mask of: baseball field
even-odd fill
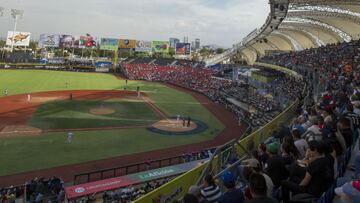
[[[3,177],[21,173],[84,163],[128,155],[157,151],[164,157],[167,153],[160,150],[187,145],[192,145],[212,140],[224,131],[225,125],[219,118],[222,113],[224,118],[228,115],[221,112],[216,116],[210,110],[210,101],[200,95],[175,87],[159,83],[140,81],[130,81],[126,84],[125,80],[118,78],[111,74],[70,72],[35,70],[0,70],[0,176]],[[182,121],[175,121],[178,114],[187,119],[191,117],[191,129],[184,127]],[[128,164],[114,162],[106,167]],[[69,143],[68,136],[69,131],[74,133]],[[140,86],[141,96],[137,95],[136,90]],[[200,122],[202,126],[201,130],[193,131],[194,128],[199,128]],[[156,158],[149,155],[146,159]],[[150,130],[154,128],[162,129]]]

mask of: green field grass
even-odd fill
[[[73,143],[69,144],[66,143],[66,133],[48,133],[33,137],[24,137],[0,138],[0,176],[22,172],[72,164],[102,159],[141,152],[201,142],[209,140],[213,138],[222,131],[224,127],[220,121],[214,116],[201,104],[190,95],[168,87],[162,84],[140,81],[128,81],[127,90],[136,90],[136,86],[140,86],[141,90],[146,92],[156,106],[158,106],[167,116],[172,117],[178,115],[190,116],[207,124],[210,127],[204,132],[190,136],[169,136],[152,133],[145,129],[126,129],[106,131],[75,132]],[[121,90],[125,88],[125,81],[119,80],[110,74],[65,72],[53,71],[26,70],[0,70],[0,88],[7,88],[10,94],[19,94],[24,93],[71,89],[76,90],[84,89]],[[65,85],[65,81],[70,84],[67,89]],[[4,92],[0,89],[0,96]]]
[[[49,102],[41,105],[33,115],[29,123],[31,126],[43,129],[62,129],[85,128],[114,127],[131,126],[150,125],[160,120],[160,118],[144,101],[132,100],[110,101],[90,100],[72,101],[67,100],[61,101]],[[89,112],[91,109],[100,108],[103,107],[115,110],[114,113],[107,115],[95,115]]]

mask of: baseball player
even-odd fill
[[[68,132],[67,137],[67,143],[71,143],[73,138],[73,133],[72,132]]]

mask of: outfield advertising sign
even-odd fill
[[[29,46],[30,41],[30,37],[31,33],[27,32],[18,32],[8,31],[7,39],[6,40],[6,44],[7,46],[11,46],[13,44],[15,46]]]
[[[153,52],[160,53],[168,53],[169,51],[169,42],[167,41],[152,41],[152,48]]]
[[[152,42],[150,41],[143,41],[139,40],[141,41],[136,41],[136,46],[135,51],[138,52],[151,52],[152,50]]]
[[[100,49],[103,50],[109,50],[113,51],[117,49],[118,49],[119,40],[114,38],[101,38],[100,43]]]
[[[53,48],[59,47],[60,41],[60,35],[54,34],[41,34],[39,40],[39,47],[43,48],[48,47],[55,47]]]
[[[120,39],[119,42],[119,48],[122,49],[135,49],[136,47],[136,40],[126,39]]]
[[[65,48],[71,48],[75,45],[74,44],[75,37],[74,37],[71,35],[60,35],[60,47]]]
[[[176,43],[175,48],[175,53],[178,55],[190,55],[191,51],[191,44],[189,43]]]
[[[96,39],[92,36],[89,35],[85,36],[80,36],[79,43],[79,48],[92,47],[96,47],[97,43],[96,44]]]

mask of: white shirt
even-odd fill
[[[263,173],[262,174],[264,177],[266,182],[267,188],[267,195],[268,197],[272,197],[272,193],[273,191],[274,185],[271,179],[267,174]]]
[[[301,157],[299,158],[304,158],[306,153],[307,148],[308,150],[308,145],[306,141],[304,139],[301,139],[294,141],[294,145],[295,145],[299,152]]]

